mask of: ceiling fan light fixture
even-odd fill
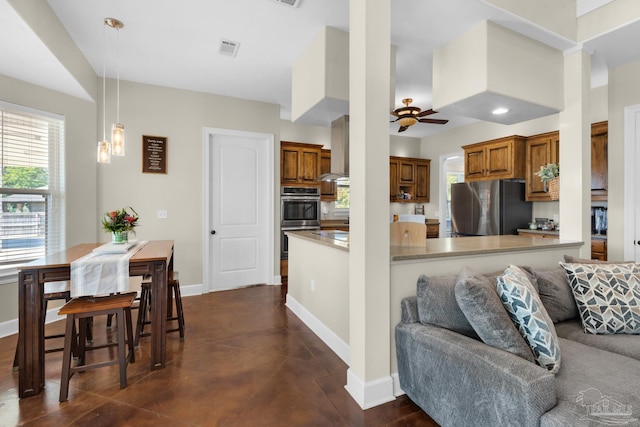
[[[414,117],[403,117],[399,119],[399,123],[401,126],[408,127],[414,125],[416,122],[417,124],[417,119]]]

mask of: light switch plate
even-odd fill
[[[161,209],[157,210],[157,218],[160,219],[166,219],[168,218],[168,214],[167,210],[159,210]]]

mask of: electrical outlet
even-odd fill
[[[315,280],[313,279],[311,279],[310,284],[310,288],[312,292],[315,292],[316,288],[315,284]]]
[[[559,220],[559,214],[553,214],[553,219],[555,223],[556,221],[556,224]]]
[[[167,210],[157,210],[157,218],[160,219],[166,219],[168,218],[168,214]]]

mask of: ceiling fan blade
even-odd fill
[[[431,109],[423,111],[416,115],[416,117],[422,117],[437,113],[437,112]]]
[[[419,122],[423,123],[438,124],[445,124],[450,120],[436,119],[419,119]]]
[[[393,123],[401,119],[399,118],[396,119],[389,122],[392,123]]]
[[[408,127],[406,126],[400,126],[399,130],[398,131],[398,132],[402,132],[408,129]]]

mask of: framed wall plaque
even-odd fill
[[[166,174],[167,148],[167,137],[142,135],[143,142],[142,147],[143,151],[142,155],[143,159],[143,164],[142,173],[159,173]]]

